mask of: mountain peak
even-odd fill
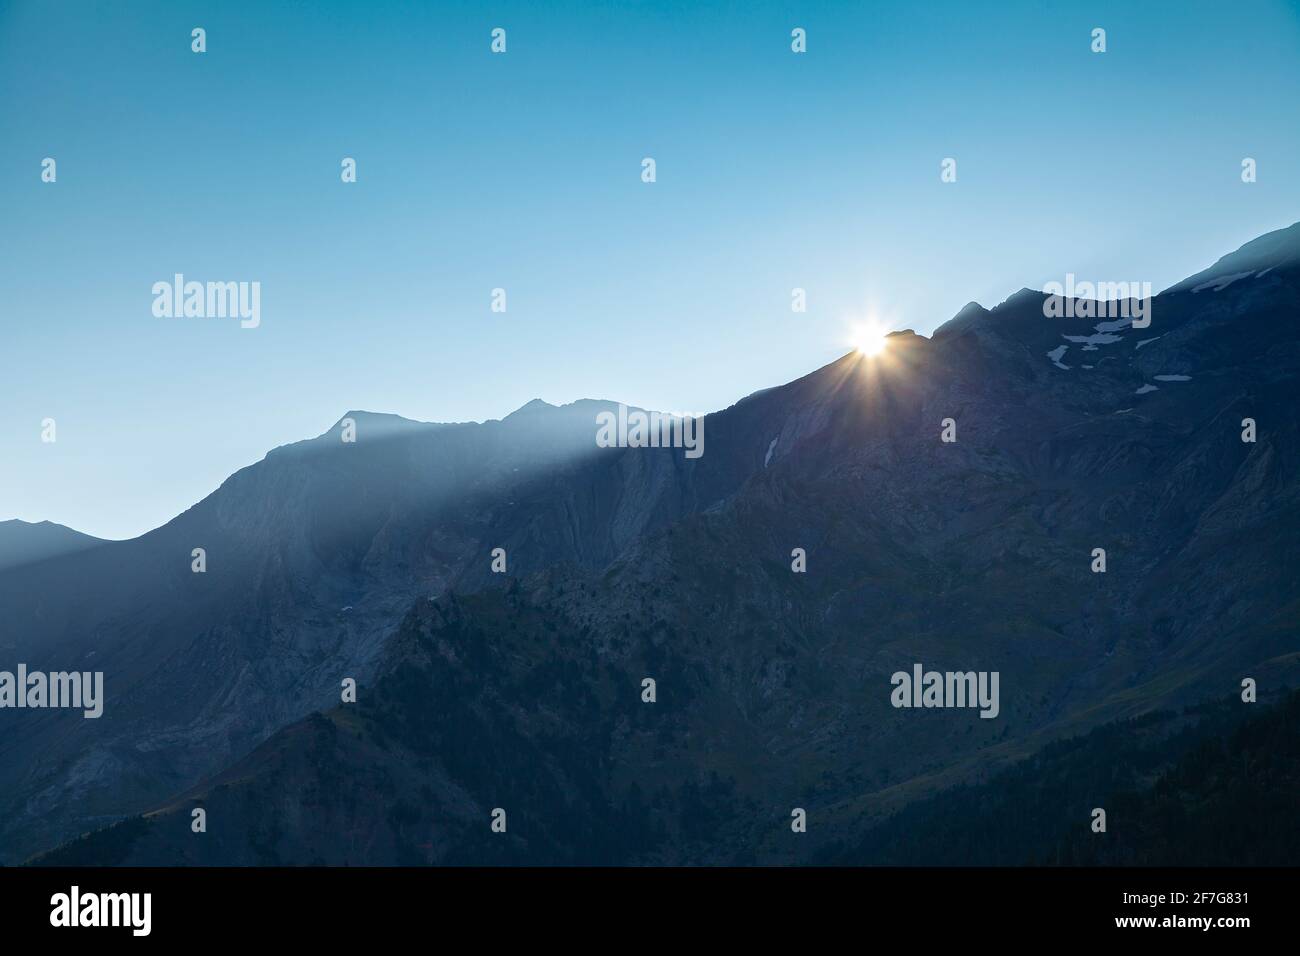
[[[418,430],[440,427],[435,423],[416,421],[393,413],[380,413],[357,409],[346,411],[329,429],[320,436],[315,441],[325,438],[336,440],[344,428],[344,423],[350,421],[358,434],[366,439],[385,438]]]
[[[551,404],[539,398],[534,398],[507,415],[504,420],[510,420],[519,417],[526,417],[531,415],[555,410],[557,406]]]
[[[932,334],[931,338],[936,339],[959,332],[977,323],[991,313],[976,301],[970,301],[950,319],[938,327]]]
[[[427,423],[414,420],[392,413],[380,413],[357,409],[346,411],[335,424],[340,426],[344,420],[349,418],[357,422],[386,422],[394,424],[403,423],[413,425],[423,425]]]
[[[1019,302],[1028,298],[1042,298],[1046,294],[1040,290],[1035,290],[1028,287],[1023,287],[1002,301],[995,309],[1014,304]]]
[[[13,567],[83,550],[103,544],[103,540],[50,521],[29,522],[19,519],[0,521],[0,569]]]

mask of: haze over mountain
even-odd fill
[[[342,420],[317,438],[275,450],[167,525],[144,536],[0,572],[0,604],[13,659],[46,669],[104,669],[107,701],[102,719],[38,710],[0,712],[0,862],[16,862],[102,824],[152,813],[61,849],[61,859],[109,862],[786,862],[847,853],[888,815],[950,786],[986,777],[1058,740],[1113,721],[1229,695],[1250,675],[1268,700],[1300,674],[1296,375],[1300,368],[1300,224],[1260,238],[1154,299],[1149,329],[1116,318],[1045,318],[1043,293],[1023,290],[991,310],[971,304],[929,338],[899,333],[879,359],[854,354],[706,417],[702,458],[671,448],[597,448],[593,436],[605,402],[531,403],[501,421],[447,426],[350,411],[358,441],[344,443]],[[891,708],[890,673],[913,666],[1001,672],[1001,714]],[[790,842],[790,808],[809,810],[809,839]],[[493,807],[509,810],[509,835],[497,840],[487,827]],[[338,704],[342,678],[361,682],[358,704]],[[208,833],[189,832],[189,808],[208,809]],[[507,574],[491,573],[492,549],[507,552]],[[792,549],[807,551],[807,573],[791,572]],[[204,548],[207,572],[191,572],[192,549]],[[656,679],[657,702],[641,701],[644,678]],[[1097,547],[1107,550],[1107,573],[1090,570]],[[1257,441],[1241,441],[1245,418],[1257,421]],[[940,441],[944,419],[955,421],[957,442]]]
[[[31,522],[13,519],[0,522],[0,570],[89,549],[104,543],[102,540],[49,521]]]

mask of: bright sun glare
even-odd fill
[[[883,352],[886,346],[886,332],[878,327],[864,327],[853,330],[852,346],[861,354],[865,356],[876,356]]]

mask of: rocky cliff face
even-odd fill
[[[109,700],[101,722],[26,713],[0,746],[6,828],[0,843],[11,860],[100,821],[158,807],[158,814],[67,849],[132,862],[699,862],[808,859],[826,839],[846,839],[899,807],[953,783],[980,777],[1060,737],[1159,707],[1232,693],[1248,675],[1268,690],[1296,677],[1297,369],[1300,363],[1300,226],[1255,242],[1153,300],[1149,329],[1114,318],[1046,318],[1043,294],[1023,291],[991,311],[970,306],[930,338],[897,334],[878,360],[855,355],[707,417],[705,456],[688,460],[679,449],[594,447],[595,403],[526,407],[502,422],[438,427],[359,415],[355,447],[329,434],[273,453],[169,525],[143,538],[66,559],[56,571],[0,573],[0,595],[29,660],[102,661]],[[892,708],[890,675],[918,663],[940,670],[1000,672],[999,718],[965,710]],[[343,675],[361,679],[361,701],[285,726],[333,702]],[[788,841],[793,806],[819,821],[802,843]],[[214,820],[206,842],[187,828],[196,800]],[[208,547],[209,573],[190,573],[190,548]],[[487,829],[492,808],[508,810],[507,835]],[[507,551],[507,575],[490,573],[490,550]],[[1093,573],[1094,548],[1106,549],[1107,572]],[[1256,441],[1241,441],[1245,418],[1256,421]],[[793,549],[806,553],[807,571],[792,571]],[[656,702],[642,701],[644,679],[655,680]],[[957,441],[940,441],[949,418]]]

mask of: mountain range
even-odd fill
[[[353,410],[318,437],[274,450],[166,525],[131,541],[11,547],[0,524],[0,667],[105,671],[102,718],[55,710],[0,710],[0,862],[310,864],[922,862],[889,827],[943,818],[926,807],[1011,806],[987,796],[1027,767],[1092,751],[1062,745],[1190,710],[1207,717],[1159,724],[1192,742],[1121,782],[1139,790],[1201,740],[1232,734],[1253,708],[1285,707],[1300,670],[1300,586],[1294,542],[1300,529],[1296,379],[1300,366],[1300,223],[1256,239],[1152,299],[1149,328],[1122,318],[1047,318],[1044,293],[1024,289],[991,310],[972,303],[928,337],[895,332],[878,358],[855,354],[704,417],[705,455],[693,460],[677,448],[597,447],[595,417],[613,402],[530,403],[499,422],[439,425]],[[998,671],[1000,714],[891,707],[891,674],[919,663],[943,671]],[[1097,792],[1043,789],[1034,799],[1053,800],[1042,844],[998,851],[974,845],[960,862],[1030,862],[1087,829]],[[1158,863],[1169,839],[1122,860]],[[1258,683],[1259,704],[1241,702],[1244,678]],[[807,833],[791,831],[793,809],[807,812]],[[356,703],[340,701],[346,678],[358,682]],[[206,810],[206,833],[190,829],[196,807]]]

